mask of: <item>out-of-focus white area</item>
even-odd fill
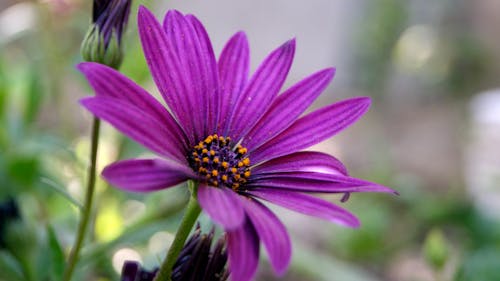
[[[140,263],[142,263],[142,259],[140,255],[136,250],[128,248],[123,248],[118,250],[113,254],[112,261],[113,268],[117,273],[121,273],[122,267],[125,261],[136,261]]]
[[[34,4],[26,2],[22,2],[11,6],[4,10],[0,10],[0,45],[5,43],[13,39],[22,32],[31,29],[35,27],[37,19],[36,8]]]
[[[465,172],[468,188],[471,195],[474,198],[477,208],[486,215],[495,219],[500,219],[500,114],[500,89],[495,89],[490,91],[478,94],[471,102],[470,106],[471,122],[470,126],[471,130],[470,142],[465,161]]]
[[[191,1],[175,0],[173,1],[157,1],[153,4],[158,6],[155,13],[160,17],[167,9],[178,9],[184,13],[193,13],[203,22],[213,42],[215,51],[219,54],[226,41],[236,32],[242,30],[246,32],[250,44],[251,66],[254,70],[268,53],[289,39],[297,38],[297,45],[295,58],[287,83],[296,82],[301,78],[325,67],[337,67],[337,72],[333,82],[337,86],[347,79],[348,58],[347,54],[352,48],[353,39],[352,26],[355,22],[360,20],[360,6],[364,1],[321,0],[311,1],[264,0],[246,1],[218,0],[212,1]]]

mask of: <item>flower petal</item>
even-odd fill
[[[268,253],[272,265],[275,271],[279,275],[284,274],[290,262],[291,256],[291,244],[290,239],[285,227],[272,211],[260,203],[254,200],[243,199],[246,212],[256,230],[259,237],[263,243]]]
[[[178,57],[176,48],[168,39],[163,29],[152,13],[145,6],[140,6],[138,16],[138,28],[146,60],[148,64],[155,82],[164,99],[186,134],[191,144],[194,144],[200,137],[196,136],[201,133],[200,129],[205,123],[199,121],[205,117],[206,106],[202,108],[193,108],[193,103],[197,96],[192,96],[192,87],[190,83],[188,71]]]
[[[252,168],[252,176],[257,177],[261,174],[265,174],[285,172],[314,172],[348,176],[347,168],[336,158],[328,154],[317,152],[303,151],[305,152],[299,152],[279,157],[263,163],[257,166]]]
[[[320,173],[304,172],[293,172],[290,173],[261,174],[257,179],[252,179],[247,185],[248,189],[262,187],[282,189],[288,189],[297,191],[308,192],[333,193],[358,192],[384,192],[398,194],[397,192],[387,187],[367,181],[351,177]]]
[[[114,69],[98,63],[89,62],[80,63],[77,67],[86,77],[98,96],[110,97],[120,99],[138,107],[153,116],[166,127],[167,130],[172,133],[175,138],[182,141],[187,146],[187,140],[182,130],[177,123],[163,105],[162,105],[144,89],[128,78]]]
[[[183,93],[195,115],[191,118],[191,122],[196,131],[197,140],[209,134],[214,133],[218,115],[219,102],[218,87],[218,75],[215,57],[209,38],[202,24],[192,15],[185,16],[176,10],[170,10],[165,17],[163,26],[167,37],[168,42],[175,50],[180,63],[180,67],[184,70],[183,76],[186,84],[184,85],[187,92]]]
[[[201,79],[206,78],[202,81],[198,82],[202,84],[202,89],[206,91],[204,93],[208,100],[208,105],[207,135],[215,132],[217,124],[219,120],[219,116],[221,100],[221,96],[218,83],[219,81],[217,64],[212,45],[207,32],[201,22],[193,15],[190,14],[185,17],[188,22],[192,25],[196,32],[198,39],[201,53],[200,58],[201,67],[205,67]]]
[[[174,159],[181,163],[187,163],[183,153],[182,142],[177,139],[161,122],[147,112],[127,102],[114,98],[100,96],[87,98],[80,100],[81,104],[99,118],[103,119],[108,122],[121,132],[143,145],[147,148],[159,154],[168,158]]]
[[[348,211],[325,200],[315,197],[300,193],[281,190],[277,190],[261,188],[262,189],[254,189],[248,192],[252,195],[289,209],[308,215],[324,219],[349,227],[359,227],[360,223],[358,219]]]
[[[358,97],[341,101],[315,111],[299,119],[283,132],[258,148],[252,152],[252,159],[253,163],[259,163],[263,161],[298,151],[318,143],[330,137],[343,130],[354,123],[368,110],[370,103],[370,98],[366,97]]]
[[[200,184],[198,191],[198,199],[200,204],[204,211],[206,211],[212,220],[221,225],[227,230],[232,230],[241,226],[244,221],[245,215],[243,208],[237,194],[233,190],[224,187],[220,188]]]
[[[284,130],[291,124],[304,112],[329,84],[332,79],[335,71],[332,67],[318,72],[304,79],[277,97],[270,108],[252,129],[245,137],[242,144],[250,150],[254,149]]]
[[[269,107],[281,88],[286,78],[292,62],[295,50],[295,40],[290,40],[271,53],[264,61],[253,76],[242,93],[238,98],[233,109],[230,126],[227,134],[235,140],[238,140],[245,135],[262,116]]]
[[[102,175],[109,183],[117,187],[128,191],[139,192],[145,192],[158,190],[174,186],[194,176],[190,168],[186,166],[173,161],[169,161],[161,159],[130,159],[116,162],[108,166],[103,170]]]
[[[247,82],[249,69],[249,48],[247,38],[244,32],[238,32],[227,42],[220,56],[218,63],[218,67],[220,83],[220,89],[222,97],[220,111],[220,126],[219,133],[225,133],[229,122],[230,115],[238,97],[244,88]]]
[[[251,281],[256,272],[258,266],[259,250],[259,239],[252,224],[247,220],[242,226],[234,230],[227,231],[227,239],[228,255],[230,272],[230,279],[233,281]]]

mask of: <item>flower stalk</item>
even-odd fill
[[[93,0],[93,6],[92,23],[86,36],[82,43],[81,49],[84,60],[91,62],[98,62],[116,69],[120,66],[123,56],[121,40],[127,22],[131,4],[131,0]],[[88,173],[86,193],[82,212],[74,245],[71,251],[63,277],[63,281],[70,281],[75,267],[78,260],[80,251],[86,234],[91,214],[95,187],[97,163],[97,155],[99,138],[100,122],[99,117],[94,117],[92,125],[91,138],[90,161]]]
[[[172,281],[171,276],[173,267],[180,253],[183,248],[187,238],[197,219],[201,211],[201,209],[197,201],[197,182],[191,180],[187,182],[191,193],[190,199],[186,208],[186,211],[183,217],[180,225],[177,231],[173,242],[156,276],[155,281]]]
[[[90,163],[88,172],[87,185],[82,215],[78,228],[77,236],[68,261],[63,277],[63,281],[70,281],[76,264],[78,259],[80,250],[82,246],[91,214],[95,184],[96,173],[97,155],[100,125],[100,121],[98,118],[94,117],[92,125],[91,142]]]

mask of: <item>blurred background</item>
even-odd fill
[[[357,214],[363,225],[358,229],[348,229],[273,207],[292,234],[294,252],[290,269],[283,279],[275,278],[266,261],[261,262],[257,280],[391,281],[500,280],[500,52],[500,2],[496,0],[394,0],[234,1],[228,0],[192,1],[135,0],[124,41],[126,54],[121,71],[152,92],[156,92],[143,57],[136,29],[136,11],[139,4],[149,6],[160,18],[170,7],[195,14],[205,25],[218,55],[230,35],[240,30],[245,30],[250,42],[253,71],[268,52],[292,37],[297,37],[297,50],[286,88],[318,69],[333,66],[338,70],[335,79],[311,109],[317,108],[344,98],[363,95],[373,97],[372,110],[354,126],[314,148],[335,155],[345,163],[352,175],[389,186],[400,192],[400,197],[381,194],[353,194],[348,202],[340,204],[338,196],[326,197]],[[83,77],[74,68],[81,59],[79,48],[90,21],[92,0],[48,0],[30,1],[0,0],[0,280],[59,280],[76,231],[81,206],[88,154],[91,116],[78,105],[78,99],[93,94]],[[117,280],[124,259],[140,260],[148,269],[158,265],[170,243],[188,195],[183,187],[147,194],[132,194],[116,190],[99,179],[90,234],[78,266],[75,280]],[[98,169],[117,159],[149,156],[142,147],[124,138],[108,125],[103,125]]]

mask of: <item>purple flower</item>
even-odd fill
[[[94,63],[82,63],[78,67],[86,76],[97,95],[80,101],[87,109],[161,157],[154,159],[134,159],[115,162],[104,169],[103,176],[109,183],[127,191],[146,192],[171,187],[190,179],[199,182],[197,198],[204,211],[227,231],[229,261],[232,280],[244,281],[252,278],[258,265],[259,245],[262,241],[277,274],[284,274],[291,257],[290,239],[283,224],[261,201],[267,201],[292,210],[350,227],[356,227],[360,224],[355,216],[338,206],[308,194],[316,193],[395,192],[387,187],[349,176],[343,164],[332,156],[319,152],[301,151],[334,135],[351,125],[367,111],[370,104],[369,97],[351,98],[322,108],[301,117],[304,112],[326,87],[334,75],[334,69],[328,68],[312,74],[278,95],[290,68],[295,50],[295,40],[290,40],[272,52],[262,63],[253,75],[249,77],[249,48],[245,33],[238,32],[227,42],[217,62],[207,34],[202,24],[192,15],[184,15],[177,11],[168,11],[162,26],[146,8],[140,7],[138,16],[139,32],[147,62],[160,93],[168,106],[169,111],[137,84],[111,68]]]

